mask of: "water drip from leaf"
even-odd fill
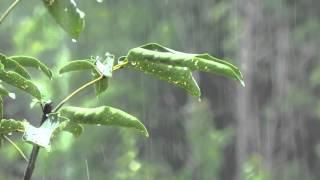
[[[72,39],[72,41],[73,43],[77,43],[77,40],[76,39]]]

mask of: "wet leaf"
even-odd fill
[[[111,107],[105,106],[101,106],[103,107],[92,108],[70,107],[66,107],[62,108],[60,112],[62,116],[67,117],[72,122],[83,124],[106,125],[124,127],[137,129],[138,131],[143,133],[144,135],[148,137],[148,133],[144,125],[135,117],[121,110]]]
[[[159,78],[160,79],[176,85],[184,89],[193,96],[200,97],[201,95],[200,89],[197,83],[193,77],[191,71],[186,67],[179,67],[170,65],[155,63],[149,61],[145,61],[141,60],[143,61],[133,62],[129,63],[129,67],[130,67],[143,72],[147,74],[149,74]]]
[[[27,67],[31,67],[42,71],[45,75],[51,79],[52,77],[52,73],[50,69],[43,63],[39,60],[33,57],[25,56],[12,56],[8,58],[11,59],[15,61],[21,65],[22,66]]]
[[[3,65],[0,64],[0,80],[1,80],[10,85],[20,89],[25,92],[40,100],[41,98],[41,94],[39,90],[35,84],[31,81],[27,79],[15,72],[9,71],[5,71]]]
[[[77,60],[71,61],[62,67],[59,71],[60,75],[61,74],[68,72],[78,71],[85,70],[94,70],[95,68],[95,66],[93,62],[92,62],[88,59],[86,60]]]
[[[131,49],[128,54],[127,58],[129,62],[148,61],[155,63],[170,65],[180,67],[188,67],[192,71],[198,70],[199,71],[214,73],[228,77],[234,79],[238,81],[244,86],[243,78],[238,68],[231,64],[222,60],[217,59],[207,54],[189,54],[176,51],[153,43],[154,44],[149,44],[139,47]]]
[[[29,74],[26,70],[26,69],[22,67],[19,63],[11,59],[5,57],[4,55],[0,54],[0,63],[2,63],[5,69],[6,70],[8,71],[9,70],[13,71],[17,73],[27,79],[30,79],[31,78]]]
[[[52,16],[56,21],[72,38],[77,39],[82,31],[83,31],[85,23],[84,18],[85,14],[78,8],[74,0],[43,0],[44,3],[48,10]]]
[[[12,119],[2,119],[0,122],[0,134],[7,134],[13,132],[24,132],[25,128],[28,124],[29,123],[24,120],[25,121],[20,121]]]

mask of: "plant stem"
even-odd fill
[[[79,88],[77,89],[69,95],[58,104],[53,111],[53,112],[57,112],[67,101],[80,92],[91,85],[95,83],[104,78],[104,76],[102,75],[97,78],[85,84]]]
[[[28,162],[28,160],[26,156],[23,152],[18,146],[18,145],[15,144],[10,138],[5,135],[3,136],[5,140],[6,140],[16,149],[26,162]]]
[[[51,113],[52,112],[56,112],[70,99],[86,88],[106,77],[102,74],[99,74],[101,75],[97,78],[83,85],[79,88],[74,91],[64,99],[52,110],[52,106],[51,103],[45,104],[44,108],[43,109],[43,114],[40,126],[47,118],[47,115]],[[33,145],[33,148],[31,153],[26,171],[24,175],[24,180],[30,180],[33,173],[35,167],[35,163],[37,159],[40,148],[38,145]],[[116,71],[116,70],[120,69],[127,64],[128,64],[128,61],[125,61],[124,63],[118,64],[113,67],[112,71]]]
[[[32,151],[29,159],[27,168],[26,169],[24,176],[24,180],[30,180],[32,176],[35,167],[35,163],[37,159],[40,148],[38,145],[33,145]],[[51,113],[52,111],[52,104],[50,103],[46,103],[48,104],[45,104],[43,109],[43,113],[40,125],[47,119],[47,115]]]
[[[14,8],[21,0],[15,0],[8,8],[1,16],[0,19],[0,25],[3,21],[9,14]]]

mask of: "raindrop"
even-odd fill
[[[104,1],[102,0],[95,0],[99,3],[102,3]]]
[[[201,102],[202,101],[201,98],[198,98],[198,101]]]
[[[73,43],[77,43],[77,40],[76,39],[72,39],[72,41]]]
[[[168,68],[173,68],[173,66],[171,65],[169,65]]]
[[[8,133],[9,136],[13,135],[12,134],[12,132]],[[9,128],[10,128],[10,127],[9,126]]]
[[[97,124],[97,126],[101,126],[101,124]]]
[[[67,12],[68,10],[68,8],[64,8],[64,11]]]
[[[136,62],[131,62],[132,65],[136,65]]]

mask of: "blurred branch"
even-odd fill
[[[21,0],[15,0],[7,9],[1,16],[0,19],[0,25],[4,20],[15,7]]]

